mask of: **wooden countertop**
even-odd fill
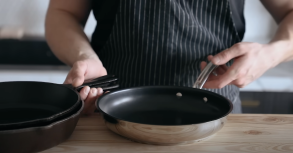
[[[106,128],[100,114],[95,114],[88,117],[81,117],[75,130],[71,137],[65,142],[53,148],[42,152],[43,153],[89,153],[108,152],[115,153],[127,152],[151,153],[158,152],[162,153],[185,152],[189,152],[212,153],[210,152],[225,153],[255,152],[259,153],[262,152],[266,153],[275,152],[288,152],[293,153],[293,115],[280,115],[236,114],[229,114],[227,123],[217,134],[206,140],[195,144],[182,146],[156,146],[137,143],[123,138],[115,134]]]

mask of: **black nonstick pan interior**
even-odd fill
[[[140,87],[130,88],[108,93],[99,98],[96,105],[103,113],[112,118],[137,123],[155,125],[186,125],[203,123],[221,118],[230,113],[233,107],[231,102],[224,97],[215,93],[201,89],[198,89],[186,87],[164,86],[150,86],[146,87]]]
[[[62,85],[50,83],[43,82],[21,81],[16,81],[14,82],[4,82],[0,83],[0,129],[14,128],[18,128],[30,125],[39,124],[38,122],[49,122],[64,115],[72,111],[76,108],[81,101],[77,89],[75,89],[69,85]],[[86,84],[92,87],[103,87],[106,89],[112,88],[114,89],[118,87],[115,77],[111,76],[104,76],[103,79],[98,79]]]

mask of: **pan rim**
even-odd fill
[[[41,130],[48,129],[59,124],[61,124],[66,121],[76,117],[76,116],[80,115],[80,114],[82,111],[84,107],[84,101],[80,101],[81,105],[81,107],[73,114],[72,114],[69,116],[60,120],[58,120],[54,122],[47,125],[40,126],[36,126],[24,128],[9,130],[0,130],[0,134],[1,134],[18,133],[30,131],[37,130]]]
[[[56,114],[52,115],[48,117],[42,118],[31,120],[21,122],[5,124],[0,124],[0,127],[11,126],[17,126],[21,124],[34,124],[36,122],[47,122],[54,119],[61,117],[65,114],[66,114],[70,112],[75,108],[79,105],[78,104],[81,100],[81,98],[78,92],[72,88],[65,84],[60,84],[48,82],[36,81],[6,81],[4,82],[0,82],[0,85],[6,83],[35,83],[44,84],[48,84],[61,87],[66,88],[74,92],[77,96],[77,101],[71,106],[67,108],[67,109],[60,112]]]
[[[95,104],[96,108],[102,112],[102,113],[107,115],[117,120],[131,123],[136,124],[146,125],[157,126],[172,127],[185,126],[189,126],[203,124],[216,121],[220,119],[224,118],[230,114],[232,112],[233,108],[233,103],[227,98],[219,94],[206,90],[196,88],[181,86],[175,86],[157,85],[149,85],[147,86],[141,86],[131,87],[120,89],[107,93],[104,94],[96,100]],[[162,89],[166,88],[181,89],[190,90],[194,90],[207,93],[212,94],[221,98],[227,101],[229,105],[230,109],[223,115],[220,116],[213,120],[200,122],[199,123],[189,124],[171,125],[164,125],[154,124],[150,124],[135,122],[130,121],[116,117],[107,113],[101,109],[100,105],[100,101],[105,97],[110,96],[113,94],[121,92],[125,92],[127,90],[146,89],[159,89],[157,88],[162,88]]]

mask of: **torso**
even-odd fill
[[[122,88],[137,86],[154,85],[187,86],[191,87],[196,79],[200,72],[200,61],[206,61],[207,55],[214,55],[242,40],[245,29],[243,15],[243,0],[160,0],[112,0],[114,1],[105,0],[98,4],[98,1],[94,1],[94,13],[97,19],[98,24],[92,39],[92,45],[109,73],[117,75],[120,80],[120,84]],[[238,88],[230,85],[220,89],[205,89],[218,93],[227,97],[233,102],[238,95]],[[231,65],[230,61],[227,65]]]

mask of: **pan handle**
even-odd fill
[[[210,74],[214,69],[218,67],[219,66],[215,65],[211,62],[210,61],[200,74],[193,86],[193,88],[195,88],[202,89],[202,88],[204,84],[208,78]]]
[[[73,88],[79,92],[83,87],[88,86],[92,88],[96,88],[100,87],[101,88],[105,91],[107,91],[118,88],[119,86],[118,82],[118,78],[114,75],[107,75],[93,79],[85,80],[83,84],[80,86]]]

